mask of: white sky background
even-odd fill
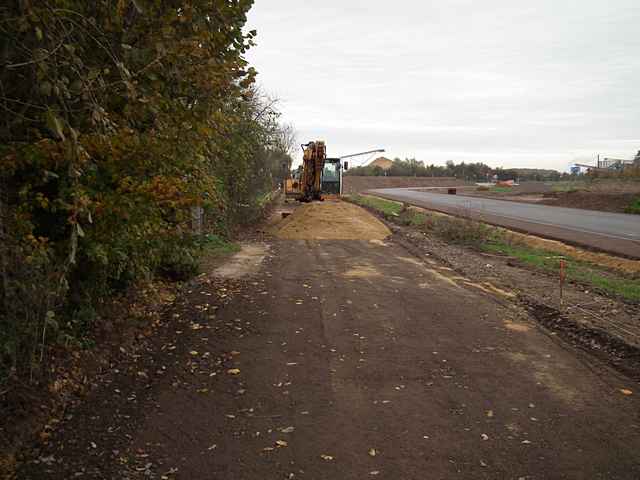
[[[593,161],[596,154],[631,159],[640,147],[640,0],[348,0],[256,0],[247,25],[258,30],[257,45],[246,57],[259,72],[258,82],[265,91],[279,98],[284,121],[295,125],[300,143],[318,139],[326,140],[329,157],[382,147],[387,157],[414,157],[427,163],[443,164],[446,160],[482,161],[492,166],[566,169],[572,161]],[[367,159],[361,156],[354,165]]]

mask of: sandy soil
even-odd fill
[[[270,230],[277,236],[284,239],[311,240],[353,240],[357,239],[374,240],[382,240],[391,234],[388,228],[379,220],[358,206],[345,202],[328,200],[324,202],[314,202],[305,204],[296,209],[289,217]]]

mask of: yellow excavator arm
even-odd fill
[[[322,186],[322,174],[324,167],[326,156],[326,147],[324,141],[313,141],[303,146],[303,169],[300,188],[301,188],[301,196],[299,199],[306,202],[314,200],[321,200]]]

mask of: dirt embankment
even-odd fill
[[[563,207],[619,213],[624,213],[628,207],[640,194],[628,193],[606,193],[582,191],[577,191],[573,192],[560,192],[546,195],[539,203],[546,205],[559,206]]]
[[[360,193],[370,189],[389,188],[412,188],[410,187],[422,188],[459,186],[467,183],[454,177],[402,177],[380,176],[351,176],[347,175],[343,177],[343,193],[347,195],[352,194]]]
[[[625,213],[626,209],[640,196],[640,182],[621,181],[577,182],[563,182],[556,184],[548,182],[526,182],[508,189],[495,191],[479,189],[475,187],[469,187],[459,190],[459,194],[527,203],[535,203],[544,205],[619,213]]]

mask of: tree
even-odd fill
[[[68,325],[86,324],[89,312],[112,292],[179,261],[192,261],[196,248],[190,225],[192,207],[204,209],[210,232],[225,234],[235,223],[252,217],[246,211],[256,206],[282,175],[282,162],[290,162],[293,129],[279,126],[276,106],[254,88],[255,72],[243,55],[254,43],[256,32],[242,30],[253,0],[110,0],[99,2],[80,0],[45,0],[34,2],[12,0],[0,6],[0,108],[3,112],[0,122],[0,182],[2,221],[0,236],[1,276],[6,280],[0,287],[0,338],[8,340],[0,347],[2,364],[14,368],[22,356],[27,366],[44,353],[46,341],[73,332],[55,320],[57,314],[66,315]]]

